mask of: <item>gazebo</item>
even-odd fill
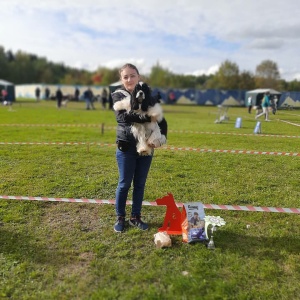
[[[250,106],[259,106],[265,93],[268,92],[270,93],[270,97],[272,98],[275,96],[277,96],[278,100],[280,99],[281,93],[273,89],[267,88],[263,89],[262,87],[261,89],[257,89],[249,91],[246,92],[245,97],[245,103],[247,107]]]

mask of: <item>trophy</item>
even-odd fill
[[[221,216],[214,217],[216,216],[205,216],[204,221],[205,219],[205,234],[207,239],[209,239],[209,241],[207,245],[207,248],[211,250],[215,250],[215,246],[213,236],[214,233],[217,229],[216,225],[217,226],[224,226],[226,223],[223,218],[219,217]],[[208,238],[208,228],[211,224],[211,234],[210,238]]]

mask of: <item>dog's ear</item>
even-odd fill
[[[141,110],[145,112],[147,111],[149,107],[149,103],[148,100],[144,99],[141,105]]]
[[[135,98],[138,92],[139,91],[143,88],[141,87],[140,83],[137,83],[137,84],[134,89],[132,94],[134,98]]]
[[[151,90],[149,86],[145,83],[142,84],[142,89],[145,95],[145,98],[142,104],[141,108],[143,111],[147,111],[149,106],[150,104],[151,106]]]
[[[150,99],[151,97],[151,90],[149,86],[145,83],[142,83],[142,87],[141,87],[145,95],[146,100],[147,98]]]
[[[132,95],[131,102],[131,109],[134,110],[138,110],[139,108],[139,103],[134,95],[133,97]]]

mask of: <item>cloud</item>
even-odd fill
[[[62,62],[69,66],[86,68],[93,71],[100,66],[118,67],[127,62],[137,63],[142,73],[148,73],[157,62],[176,73],[187,74],[212,74],[221,63],[227,59],[237,63],[241,70],[254,71],[257,65],[266,59],[273,59],[282,70],[281,76],[289,81],[297,76],[300,66],[295,61],[300,43],[299,31],[300,27],[298,0],[288,0],[276,3],[272,0],[262,0],[257,2],[234,0],[227,2],[220,0],[208,1],[180,0],[150,0],[125,2],[118,0],[45,0],[41,1],[31,0],[5,0],[0,15],[1,22],[6,25],[0,27],[0,39],[5,49],[14,51],[21,50],[41,56],[55,62]]]
[[[283,47],[283,40],[274,38],[276,39],[256,39],[251,42],[248,46],[249,48],[258,49],[279,49]]]

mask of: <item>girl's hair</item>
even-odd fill
[[[137,73],[139,75],[140,75],[138,70],[136,66],[132,64],[128,63],[126,63],[126,64],[122,66],[119,70],[119,74],[121,77],[121,73],[125,68],[129,67],[128,68],[134,69]]]

